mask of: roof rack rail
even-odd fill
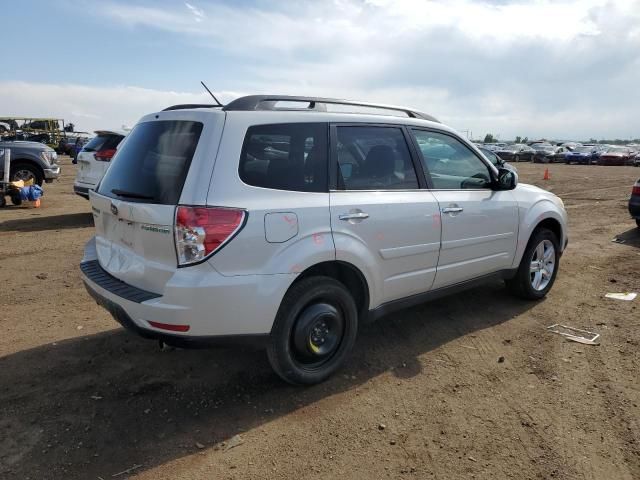
[[[246,111],[265,110],[306,111],[327,112],[326,105],[344,105],[395,111],[405,113],[408,117],[422,119],[440,123],[437,119],[430,115],[423,113],[404,107],[355,101],[317,97],[289,96],[283,95],[251,95],[238,98],[222,108],[223,111]],[[290,102],[307,103],[310,105],[305,108],[284,108],[276,107],[277,102]]]
[[[186,109],[209,108],[221,107],[219,106],[221,105],[209,104],[177,104],[179,105],[174,105],[166,108],[161,111],[168,111]]]

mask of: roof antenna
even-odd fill
[[[203,81],[200,82],[202,85],[215,101],[216,102],[218,106],[222,107],[225,106],[221,103],[219,101],[215,96],[209,89]]]

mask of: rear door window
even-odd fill
[[[384,190],[419,189],[416,173],[406,141],[401,129],[396,127],[358,126],[338,126],[336,149],[339,170],[338,175],[338,188],[346,190]]]
[[[245,137],[239,167],[239,175],[243,182],[249,185],[271,189],[310,192],[327,192],[327,149],[328,125],[321,123],[299,123],[297,124],[278,124],[253,126],[249,128]]]
[[[196,148],[203,128],[202,123],[191,121],[156,121],[137,124],[115,157],[100,184],[98,192],[103,195],[129,201],[173,205],[177,204]]]

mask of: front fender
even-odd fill
[[[530,238],[537,226],[543,221],[547,219],[552,219],[557,221],[560,225],[562,235],[559,239],[560,245],[560,252],[562,252],[566,243],[567,233],[567,215],[565,210],[561,208],[549,198],[544,198],[537,201],[534,205],[527,208],[521,207],[520,217],[521,221],[519,231],[515,257],[512,267],[517,268],[521,260]]]

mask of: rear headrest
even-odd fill
[[[365,159],[363,167],[360,171],[360,175],[372,178],[380,178],[387,177],[394,174],[395,168],[395,152],[390,146],[384,145],[376,145],[370,149]]]

